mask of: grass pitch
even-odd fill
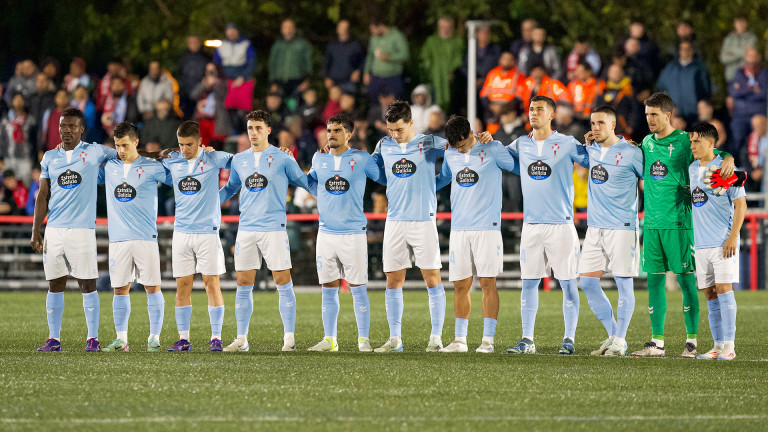
[[[281,353],[282,331],[275,292],[256,294],[249,353],[209,353],[207,343],[210,333],[205,294],[193,294],[192,353],[145,353],[148,324],[145,294],[133,292],[129,337],[131,353],[84,353],[86,331],[80,294],[67,293],[62,337],[63,353],[34,353],[47,337],[43,293],[0,293],[0,430],[185,430],[196,427],[230,430],[258,429],[263,430],[496,430],[518,428],[529,430],[765,430],[768,419],[768,349],[765,318],[768,307],[768,292],[738,292],[737,359],[731,362],[679,359],[685,339],[680,294],[670,293],[667,320],[667,359],[599,358],[587,356],[606,337],[603,328],[590,311],[583,294],[575,357],[557,356],[563,329],[560,292],[541,293],[536,332],[537,355],[513,356],[504,352],[520,338],[519,291],[502,291],[495,355],[474,354],[481,337],[480,293],[473,293],[474,310],[470,321],[468,354],[424,353],[430,328],[426,292],[406,292],[403,325],[405,353],[384,355],[356,353],[356,332],[351,295],[342,293],[339,323],[340,353],[309,353],[305,350],[323,337],[319,294],[298,294],[297,353]],[[650,335],[646,292],[638,291],[635,311],[627,339],[631,350],[640,348]],[[371,340],[376,347],[389,337],[382,292],[373,292]],[[110,293],[101,293],[101,341],[104,346],[114,338]],[[173,293],[167,290],[165,320],[161,343],[165,348],[176,341]],[[227,292],[224,334],[225,345],[235,336],[234,292]],[[702,351],[711,348],[705,300],[701,299],[699,342]],[[443,340],[447,345],[453,338],[452,292],[448,292],[448,308]],[[617,292],[607,293],[615,304]]]

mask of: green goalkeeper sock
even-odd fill
[[[665,285],[666,277],[666,273],[649,273],[647,280],[649,299],[649,311],[652,329],[652,339],[663,340],[664,336],[665,319],[667,306],[666,291]]]
[[[695,339],[698,332],[699,310],[699,303],[697,294],[696,281],[693,271],[688,273],[678,274],[677,279],[680,285],[683,297],[683,310],[687,335],[688,338]]]

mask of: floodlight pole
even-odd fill
[[[477,100],[476,96],[477,92],[476,73],[477,50],[476,43],[476,31],[478,27],[486,26],[490,26],[498,23],[498,20],[470,20],[465,23],[467,28],[468,44],[468,62],[467,85],[467,118],[471,127],[474,131],[477,114]],[[475,131],[478,133],[482,131]]]

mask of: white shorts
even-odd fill
[[[574,224],[530,224],[524,223],[521,235],[520,255],[521,279],[537,279],[549,276],[552,270],[556,279],[563,280],[575,279],[578,275],[578,268],[577,264],[579,251],[579,240]]]
[[[442,269],[436,225],[434,221],[393,221],[387,220],[385,226],[382,250],[383,260],[383,272],[392,272],[410,268],[414,259],[416,266],[424,270]]]
[[[359,234],[340,235],[318,232],[316,248],[316,261],[319,283],[323,284],[342,279],[353,285],[361,285],[366,284],[368,279],[367,270],[367,235],[363,233]]]
[[[497,230],[457,231],[450,232],[449,261],[449,281],[458,281],[474,276],[491,278],[499,275],[503,270],[503,246],[501,232]]]
[[[161,282],[160,261],[158,243],[153,241],[134,240],[109,243],[109,270],[111,287],[121,288],[135,280],[139,283],[146,286],[159,286]]]
[[[86,280],[98,278],[97,251],[95,229],[46,227],[43,243],[43,263],[46,280],[51,280],[70,275],[77,279]]]
[[[184,277],[198,273],[205,275],[219,275],[225,273],[225,263],[223,250],[218,233],[204,234],[193,234],[174,231],[172,243],[172,260],[173,274],[174,278]]]
[[[234,257],[236,271],[242,271],[257,270],[261,268],[262,258],[266,261],[267,268],[272,271],[280,271],[292,268],[289,241],[286,231],[272,231],[260,232],[244,231],[238,230],[236,240]]]
[[[579,258],[579,274],[601,271],[610,271],[614,276],[623,277],[637,277],[639,272],[639,253],[637,232],[633,230],[620,230],[589,227],[582,245],[581,254]]]
[[[722,251],[722,247],[714,248],[696,249],[695,254],[696,274],[698,289],[705,289],[720,284],[739,283],[739,253],[737,248],[735,255],[727,259],[723,257]]]

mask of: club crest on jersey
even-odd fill
[[[272,155],[269,155],[266,160],[267,160],[268,164],[268,167],[271,167],[271,163],[272,163],[274,159]]]
[[[559,148],[561,147],[557,144],[553,144],[555,145],[552,145],[553,155],[556,156],[557,154],[557,150],[561,149]]]
[[[178,186],[179,191],[183,194],[188,195],[193,195],[197,193],[201,190],[201,183],[197,179],[190,176],[188,176],[179,181]]]
[[[335,176],[329,178],[325,183],[325,188],[328,193],[335,195],[341,195],[347,192],[350,188],[350,183],[344,178],[338,175],[333,175]]]
[[[675,148],[673,144],[670,144],[669,149],[669,157],[673,156],[672,155],[672,151],[673,152]]]
[[[484,159],[486,155],[486,152],[483,150],[482,149],[479,153],[479,156],[482,164],[484,161]]]
[[[622,154],[620,153],[618,153],[615,157],[616,161],[616,165],[620,164],[619,163],[623,158]]]
[[[552,170],[550,166],[540,160],[536,161],[528,166],[528,174],[532,179],[537,180],[545,180],[551,176]]]
[[[354,170],[354,166],[356,165],[356,161],[354,159],[350,159],[349,164],[352,171]]]
[[[593,166],[590,172],[590,176],[593,183],[598,184],[602,184],[608,181],[609,175],[606,169],[600,164]]]
[[[403,158],[393,164],[392,169],[392,173],[397,177],[402,178],[406,178],[412,176],[416,172],[417,168],[416,164],[413,162],[404,158]]]
[[[137,168],[136,171],[138,175],[138,179],[140,180],[141,176],[143,173],[144,172],[143,167],[141,167],[141,166]]]
[[[81,151],[80,155],[80,159],[81,157],[83,163],[85,163],[85,160],[87,156],[87,152],[83,151]]]
[[[421,153],[423,152],[423,142],[419,142],[418,146],[420,154]]]
[[[651,176],[654,180],[662,180],[667,176],[669,172],[668,167],[659,160],[655,161],[650,168],[650,172]]]
[[[114,196],[117,201],[122,202],[127,202],[132,201],[136,197],[137,193],[136,189],[130,185],[124,182],[116,187],[114,191]]]
[[[267,178],[255,171],[251,176],[247,177],[245,181],[245,187],[251,192],[258,192],[262,190],[267,187],[268,183],[269,183]]]
[[[695,207],[700,207],[708,202],[708,197],[704,190],[697,186],[691,193],[692,205]]]
[[[202,172],[204,171],[204,167],[206,163],[204,160],[200,160],[198,164],[199,168],[200,166],[200,171]]]
[[[464,187],[470,187],[474,186],[478,183],[479,179],[478,173],[472,170],[468,167],[463,168],[465,169],[459,171],[456,175],[456,181],[459,186]]]
[[[78,186],[82,183],[82,176],[78,173],[69,169],[68,169],[58,177],[57,182],[59,186],[63,189],[72,189]]]

